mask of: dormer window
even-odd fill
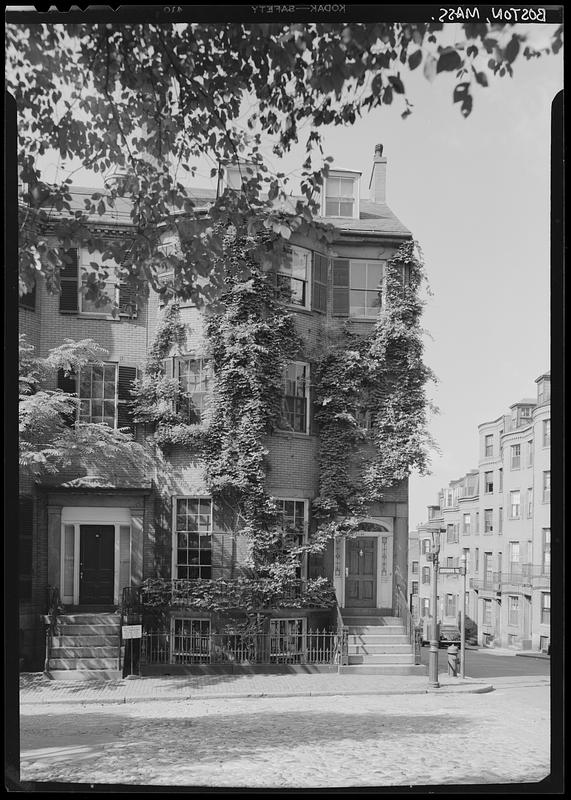
[[[359,199],[358,195],[359,173],[342,172],[340,171],[336,173],[331,171],[325,182],[325,191],[324,214],[327,217],[358,218],[359,214],[358,203]]]
[[[542,378],[538,383],[538,404],[542,404],[550,400],[550,378]]]

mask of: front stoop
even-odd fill
[[[348,664],[340,666],[340,674],[419,675],[427,675],[427,668],[423,665],[415,665],[414,649],[406,634],[400,618],[389,615],[382,616],[377,609],[341,609],[342,619],[348,630]]]
[[[76,612],[60,615],[58,622],[58,634],[52,638],[47,671],[52,678],[58,680],[89,680],[98,679],[104,680],[121,677],[119,668],[120,648],[119,642],[120,628],[120,617],[117,612]]]

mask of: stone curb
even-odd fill
[[[458,694],[465,693],[480,694],[494,691],[494,687],[490,684],[477,685],[445,686],[438,688],[425,688],[402,690],[395,689],[382,691],[362,690],[346,690],[283,692],[248,692],[208,694],[209,693],[157,695],[137,696],[68,698],[63,694],[54,698],[36,697],[32,694],[20,696],[20,705],[26,705],[39,704],[43,705],[56,704],[120,704],[162,701],[166,702],[179,701],[202,700],[252,699],[269,698],[312,697],[353,696],[351,695],[368,696],[443,694]]]

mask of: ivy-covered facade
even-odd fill
[[[324,188],[322,223],[329,225],[328,242],[316,224],[315,234],[293,235],[289,241],[222,230],[225,289],[215,305],[203,310],[176,295],[176,266],[144,304],[129,302],[127,285],[111,287],[123,298],[119,316],[86,301],[80,287],[82,262],[90,256],[77,251],[62,279],[62,294],[53,296],[38,282],[33,301],[21,305],[21,326],[42,355],[66,338],[93,338],[109,352],[104,363],[53,378],[61,389],[77,393],[82,419],[100,419],[115,428],[128,425],[150,458],[129,469],[92,474],[78,463],[54,475],[23,481],[21,504],[31,572],[20,604],[23,652],[31,663],[41,658],[46,587],[57,587],[64,610],[119,609],[129,586],[142,602],[143,624],[148,634],[170,638],[171,654],[203,636],[265,631],[278,636],[337,628],[338,609],[395,616],[407,586],[408,474],[427,467],[426,384],[431,375],[422,362],[419,288],[423,277],[421,255],[409,232],[391,212],[385,201],[386,158],[376,149],[367,201],[359,172],[332,170]],[[129,226],[119,208],[113,218],[95,221],[101,236],[130,236]],[[164,247],[184,254],[183,225],[164,233]]]

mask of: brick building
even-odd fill
[[[550,414],[550,373],[544,373],[536,379],[537,393],[536,398],[524,398],[510,407],[510,413],[478,426],[480,459],[477,469],[450,483],[440,492],[438,505],[428,506],[428,519],[418,530],[418,549],[408,557],[419,562],[419,619],[431,612],[432,599],[431,590],[432,571],[423,554],[430,551],[433,532],[440,536],[440,566],[460,566],[463,553],[467,559],[466,614],[478,624],[478,640],[480,644],[521,649],[547,650],[550,639]],[[456,624],[462,599],[463,577],[443,574],[438,577],[439,619],[445,624]]]
[[[91,476],[74,468],[36,483],[22,479],[20,503],[21,580],[20,613],[21,652],[28,665],[37,667],[44,659],[46,593],[49,586],[58,589],[67,619],[69,636],[52,640],[50,670],[110,667],[106,652],[88,649],[89,640],[73,642],[74,625],[101,625],[100,634],[115,631],[113,615],[121,606],[124,589],[154,578],[170,581],[232,579],[244,573],[246,541],[208,494],[202,461],[187,447],[174,446],[154,458],[152,468],[121,469]],[[319,493],[319,431],[313,420],[311,388],[312,362],[326,332],[349,325],[356,334],[370,331],[376,319],[386,262],[411,235],[387,206],[385,197],[386,159],[378,146],[372,167],[369,199],[364,199],[359,172],[332,169],[324,190],[322,218],[335,226],[335,238],[326,252],[317,237],[297,237],[291,246],[291,262],[277,269],[291,290],[290,308],[307,351],[284,374],[285,422],[267,441],[269,467],[266,491],[277,500],[285,528],[305,541],[312,526],[312,502]],[[122,286],[115,286],[121,313],[115,319],[107,308],[94,306],[80,291],[81,269],[93,257],[77,249],[62,274],[62,294],[50,295],[40,279],[33,293],[21,299],[20,327],[41,357],[66,339],[92,338],[109,352],[103,367],[87,367],[71,378],[58,377],[59,388],[79,394],[79,419],[131,427],[140,442],[151,432],[148,425],[134,424],[129,412],[131,381],[141,373],[166,307],[152,291],[147,304],[134,308]],[[328,578],[338,607],[350,622],[368,614],[372,625],[379,615],[400,626],[398,595],[407,591],[408,485],[404,480],[384,493],[383,501],[371,505],[363,529],[356,538],[331,541],[321,557],[302,558],[299,568],[300,583],[319,576]],[[164,363],[168,374],[184,383],[196,406],[207,400],[211,378],[205,352],[203,314],[190,303],[180,303],[180,318],[186,328],[186,345],[174,345]],[[191,652],[197,641],[226,630],[220,616],[180,601],[169,608],[167,627],[161,631],[164,663],[173,663],[177,652],[184,663],[202,663],[204,652]],[[282,606],[266,610],[266,630],[283,643],[284,636],[295,650],[309,630],[337,631],[338,615],[334,605]],[[128,204],[117,203],[114,210],[91,220],[94,231],[104,238],[130,235]],[[372,663],[406,670],[413,661],[402,637]],[[93,190],[75,188],[72,208],[81,208]],[[357,646],[348,664],[367,665]],[[206,209],[214,194],[205,190],[199,199]],[[177,247],[177,239],[165,233],[164,247]],[[78,646],[93,658],[82,663]],[[230,187],[236,177],[229,171],[225,177]]]

